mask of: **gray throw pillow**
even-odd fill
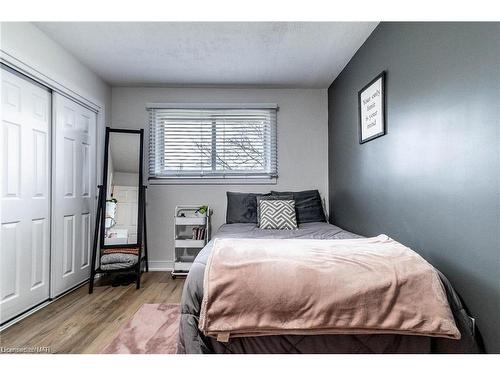
[[[257,223],[257,202],[256,198],[265,194],[252,193],[226,192],[227,199],[226,224],[241,223]]]
[[[278,229],[280,230],[285,229],[291,230],[292,229],[297,229],[297,223],[295,209],[295,204],[294,200],[260,200],[259,204],[260,210],[260,222],[259,229]]]
[[[324,213],[322,201],[318,190],[306,190],[308,191],[288,192],[271,191],[271,195],[279,197],[292,195],[295,201],[297,220],[298,224],[313,222],[325,222],[327,221]]]

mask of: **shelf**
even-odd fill
[[[190,269],[192,265],[192,262],[174,262],[174,271],[184,271],[188,272]]]
[[[198,216],[197,211],[203,204],[198,205],[180,205],[176,206],[174,216],[174,223],[175,255],[174,266],[172,272],[172,277],[181,276],[187,276],[196,257],[205,246],[210,239],[210,215]],[[199,235],[203,235],[204,239],[192,239]],[[208,213],[211,209],[205,203]]]
[[[195,257],[195,255],[184,255],[177,257],[175,261],[176,262],[192,263],[194,261]]]
[[[182,239],[176,239],[175,242],[175,247],[178,248],[202,248],[206,245],[206,241],[204,240],[183,239]]]
[[[178,225],[205,225],[206,223],[206,217],[175,217],[175,224]]]

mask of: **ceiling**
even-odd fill
[[[327,88],[378,24],[374,22],[176,22],[37,22],[38,27],[111,85],[116,86],[245,86],[299,88]]]

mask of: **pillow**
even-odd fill
[[[296,213],[298,224],[313,222],[326,222],[326,220],[320,195],[318,190],[306,190],[308,191],[292,192],[285,192],[271,191],[271,195],[280,197],[281,196],[292,194],[295,201]]]
[[[260,225],[260,201],[265,200],[293,200],[293,195],[294,194],[291,193],[287,194],[283,194],[279,196],[273,196],[269,194],[264,195],[260,196],[257,196],[257,223],[259,227]]]
[[[295,209],[295,200],[260,200],[259,204],[260,208],[260,222],[259,229],[297,229],[297,223]]]
[[[266,194],[253,193],[249,193],[227,192],[227,201],[226,222],[227,224],[238,223],[257,223],[257,203],[256,198]]]

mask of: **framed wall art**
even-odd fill
[[[358,92],[359,129],[359,140],[360,144],[367,142],[386,134],[385,103],[385,86],[386,72],[383,71]]]

